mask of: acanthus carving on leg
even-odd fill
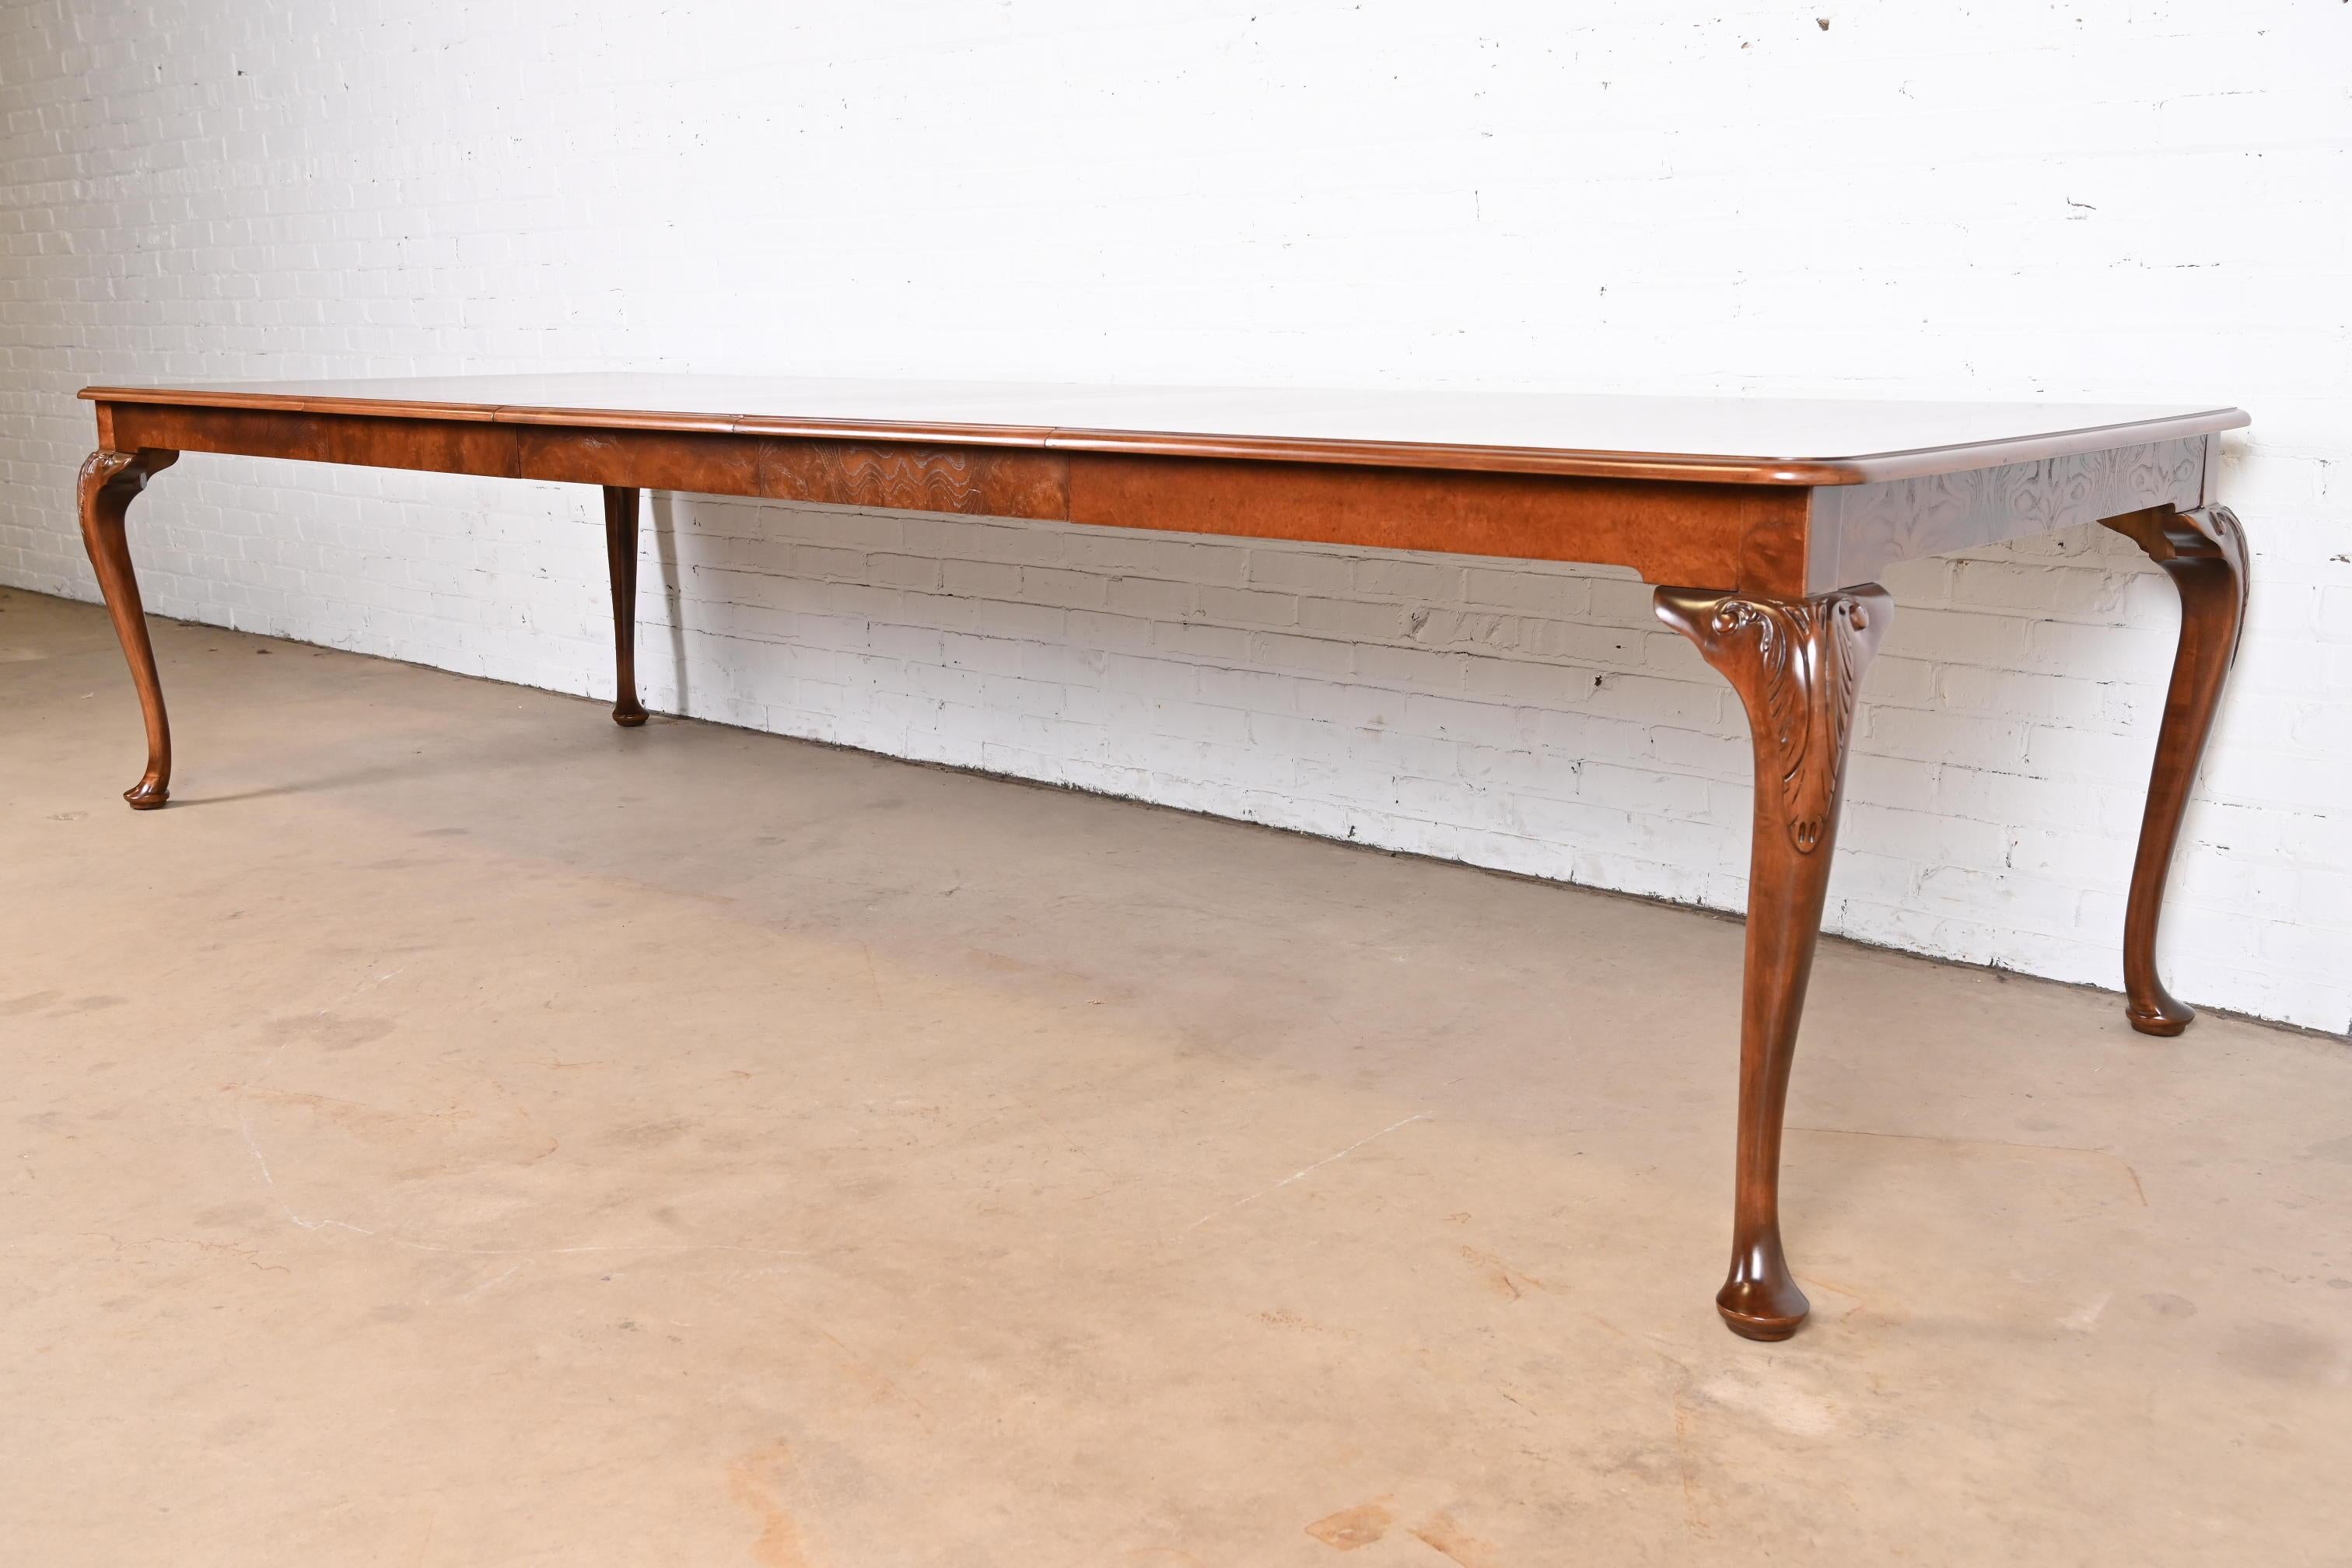
[[[1738,692],[1748,717],[1755,758],[1755,793],[1744,983],[1733,1259],[1717,1305],[1728,1326],[1748,1338],[1776,1341],[1795,1332],[1810,1307],[1787,1268],[1778,1223],[1778,1178],[1787,1085],[1825,896],[1856,693],[1892,612],[1885,591],[1867,584],[1825,595],[1786,599],[1675,588],[1658,588],[1654,605],[1660,618],[1689,637]]]
[[[78,489],[79,523],[84,542],[141,700],[148,743],[148,763],[142,779],[124,794],[133,809],[154,809],[166,804],[172,759],[168,721],[125,531],[128,508],[152,475],[177,460],[177,451],[145,447],[134,452],[94,451],[81,466]]]
[[[1861,668],[1875,643],[1869,610],[1859,596],[1771,601],[1734,596],[1720,599],[1708,619],[1701,650],[1720,670],[1739,647],[1755,666],[1745,680],[1730,676],[1746,699],[1748,686],[1760,687],[1769,722],[1758,728],[1769,733],[1788,833],[1800,852],[1812,853],[1830,825]],[[1759,734],[1758,761],[1765,760]],[[1759,773],[1759,788],[1769,787]]]
[[[2188,511],[2159,509],[2105,520],[2105,526],[2136,541],[2170,575],[2182,602],[2179,638],[2164,710],[2130,887],[2123,946],[2127,1019],[2136,1029],[2153,1036],[2178,1036],[2194,1017],[2193,1010],[2173,997],[2158,975],[2156,943],[2165,888],[2189,795],[2242,629],[2248,590],[2247,551],[2242,526],[2228,508],[2216,506]]]

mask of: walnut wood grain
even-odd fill
[[[386,418],[372,416],[300,413],[233,405],[215,407],[128,404],[100,405],[112,427],[115,444],[125,450],[146,445],[194,451],[507,478],[521,478],[520,427],[454,418]]]
[[[767,434],[423,419],[360,413],[104,404],[119,443],[366,466],[1115,526],[1632,566],[1652,582],[1703,581],[1779,594],[1802,593],[1807,562],[1807,491],[1778,486],[1201,458],[783,437]]]
[[[634,665],[638,550],[640,490],[634,487],[605,486],[603,494],[615,650],[615,700],[612,714],[614,723],[626,727],[644,726],[648,715],[639,701]]]
[[[530,426],[516,428],[517,471],[521,478],[553,481],[745,496],[760,494],[759,443],[732,434],[595,427]]]
[[[1058,521],[1069,518],[1068,463],[1060,455],[922,444],[884,445],[858,442],[773,438],[759,443],[759,493],[768,498],[942,513]]]
[[[148,754],[145,773],[123,796],[134,810],[153,810],[167,803],[173,754],[168,720],[125,530],[128,510],[152,475],[176,461],[178,452],[151,447],[132,451],[101,450],[92,452],[80,468],[78,489],[80,530],[109,613],[131,670],[145,723]]]
[[[1744,1337],[1768,1341],[1790,1337],[1810,1308],[1786,1266],[1779,1223],[1778,1184],[1787,1087],[1823,907],[1856,691],[1890,617],[1891,599],[1871,584],[1824,595],[1787,600],[1662,586],[1654,596],[1658,616],[1695,643],[1707,661],[1728,679],[1747,710],[1756,764],[1743,996],[1733,1258],[1717,1305],[1727,1326]]]
[[[2179,635],[2147,793],[2126,910],[2124,952],[2127,1019],[2139,1032],[2166,1037],[2180,1034],[2196,1015],[2164,986],[2158,969],[2157,941],[2166,885],[2189,795],[2241,635],[2248,593],[2247,552],[2242,526],[2228,507],[2215,506],[2182,511],[2160,509],[2107,520],[2106,525],[2134,540],[2166,571],[2177,588],[2182,607]]]
[[[1745,583],[1758,562],[1785,561],[1790,573],[1802,574],[1803,492],[1756,487],[1475,472],[1447,472],[1073,452],[1069,457],[1070,521],[1090,524],[1519,558],[1624,564],[1653,581],[1688,579]],[[1754,536],[1778,531],[1792,541],[1786,553],[1756,550]]]
[[[101,404],[192,406],[499,423],[748,433],[821,440],[1019,447],[1139,455],[1804,487],[1874,483],[2199,436],[2248,423],[2236,408],[1907,404],[1884,400],[1633,398],[1563,394],[1131,387],[1038,387],[1012,383],[929,384],[653,375],[532,375],[211,386],[89,387],[81,395]],[[1759,426],[1758,410],[1786,411]],[[1131,423],[1108,425],[1104,416],[1124,413]]]

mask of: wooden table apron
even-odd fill
[[[128,802],[147,810],[167,801],[171,737],[124,531],[128,506],[151,476],[188,450],[603,486],[616,649],[616,721],[642,724],[633,667],[638,493],[644,489],[1467,554],[1621,564],[1654,584],[1657,613],[1729,680],[1748,711],[1757,776],[1746,948],[1732,1266],[1717,1306],[1734,1331],[1765,1341],[1792,1334],[1809,1310],[1782,1255],[1777,1189],[1784,1097],[1825,896],[1856,692],[1893,610],[1874,579],[1888,563],[2099,521],[2136,540],[2177,582],[2184,613],[2130,890],[2124,951],[2129,1022],[2144,1033],[2175,1035],[2194,1016],[2158,980],[2154,948],[2168,864],[2243,616],[2246,549],[2236,520],[2212,499],[2215,419],[2132,426],[2125,444],[2088,451],[2005,443],[1981,466],[1877,479],[1864,464],[1039,429],[439,405],[94,388],[99,443],[80,478],[81,530],[143,705],[150,759]]]

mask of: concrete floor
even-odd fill
[[[1785,1209],[1813,1322],[1781,1347],[1735,1340],[1711,1310],[1726,1252],[1740,927],[1708,916],[689,722],[620,731],[590,702],[202,627],[155,625],[183,762],[169,810],[134,816],[117,798],[141,763],[135,700],[97,608],[0,592],[0,1121],[10,1132],[0,1236],[0,1557],[21,1563],[1107,1564],[2317,1563],[2352,1561],[2352,1047],[2210,1016],[2175,1043],[2132,1035],[2115,997],[1832,943],[1822,952],[1792,1102]]]

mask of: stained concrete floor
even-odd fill
[[[123,809],[141,751],[135,705],[107,624],[95,607],[0,592],[0,1124],[8,1130],[0,1238],[0,1558],[24,1563],[1391,1565],[2347,1562],[2352,1408],[2352,1047],[2212,1017],[2169,1044],[2133,1036],[2113,997],[1832,943],[1822,952],[1793,1096],[1785,1205],[1813,1322],[1777,1348],[1734,1340],[1710,1308],[1726,1247],[1739,926],[1722,919],[690,722],[620,731],[590,702],[205,628],[155,624],[183,759],[170,810]]]

